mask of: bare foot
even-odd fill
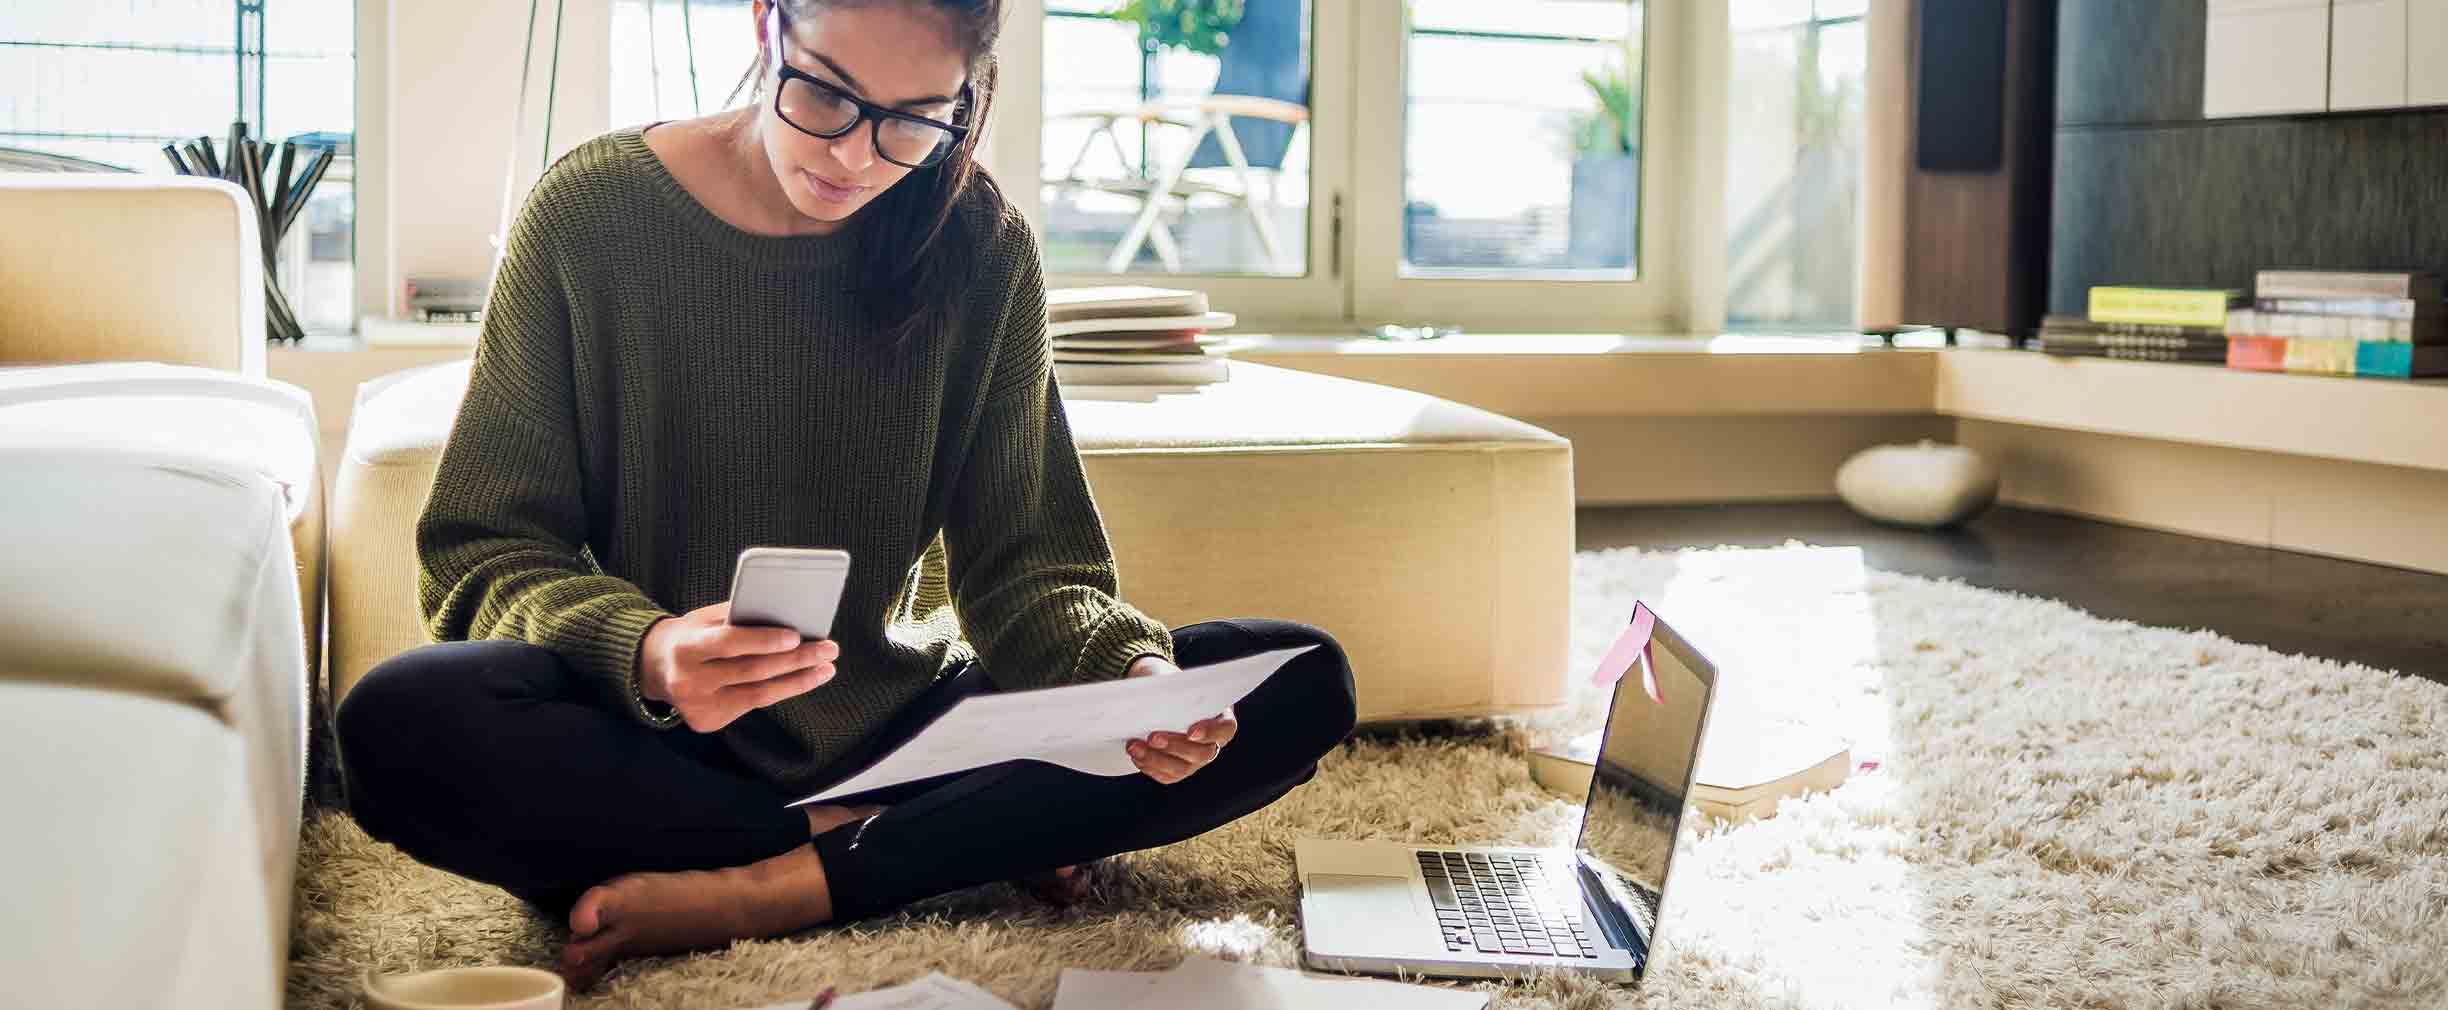
[[[1078,904],[1087,898],[1093,886],[1093,876],[1104,860],[1089,863],[1063,867],[1022,878],[1015,882],[1022,890],[1052,905],[1066,907]]]
[[[714,871],[629,874],[587,890],[573,907],[569,922],[571,936],[562,953],[559,970],[574,991],[588,989],[622,959],[718,946],[740,939],[766,937],[797,931],[830,920],[832,905],[821,861],[811,844],[747,866]]]

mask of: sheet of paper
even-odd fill
[[[838,997],[829,1010],[1017,1010],[1010,1004],[972,984],[937,972],[902,984]],[[801,1000],[770,1005],[756,1010],[806,1010],[809,1001]]]
[[[1036,759],[1089,774],[1115,776],[1137,773],[1124,748],[1127,741],[1157,731],[1180,731],[1197,721],[1216,715],[1244,697],[1290,660],[1316,646],[1267,652],[1183,671],[1177,675],[1137,678],[1065,687],[972,696],[959,702],[921,732],[864,771],[791,805],[796,806],[1018,759]]]
[[[1061,974],[1052,1010],[1134,1010],[1155,1005],[1150,998],[1168,973],[1073,969],[1066,968]]]
[[[1194,957],[1164,976],[1146,1005],[1175,1010],[1243,1010],[1263,1007],[1272,1010],[1339,1010],[1364,1006],[1373,1010],[1484,1010],[1490,998],[1484,993],[1347,976],[1317,974]]]

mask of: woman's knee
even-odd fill
[[[352,687],[333,712],[333,733],[345,767],[355,771],[403,753],[422,751],[430,733],[444,726],[463,726],[490,704],[514,695],[540,680],[536,665],[560,662],[550,651],[526,643],[507,641],[447,642],[413,649],[375,666]]]
[[[1356,717],[1356,688],[1349,660],[1340,643],[1323,629],[1287,621],[1234,621],[1238,625],[1267,641],[1267,649],[1308,647],[1308,651],[1290,660],[1274,679],[1285,681],[1283,703],[1301,715],[1297,722],[1317,738],[1309,741],[1320,755],[1343,741],[1354,728]]]

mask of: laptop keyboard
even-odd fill
[[[1599,950],[1577,910],[1558,900],[1566,891],[1547,878],[1547,868],[1535,855],[1417,850],[1415,854],[1434,903],[1444,943],[1450,953],[1473,949],[1486,954],[1534,955],[1584,959],[1596,959]],[[1576,881],[1569,893],[1579,893]]]

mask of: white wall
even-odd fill
[[[530,5],[496,0],[360,0],[359,88],[360,312],[397,317],[401,310],[401,281],[410,276],[486,277],[494,254],[490,238],[499,228],[519,102],[522,40],[527,36]],[[545,95],[551,89],[556,7],[564,14],[550,147],[553,158],[605,131],[609,124],[610,0],[532,0],[536,20],[529,97],[510,198],[513,211],[543,167]]]

